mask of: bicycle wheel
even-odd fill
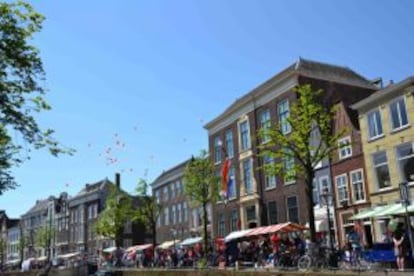
[[[301,257],[300,257],[298,261],[298,269],[302,271],[305,271],[310,269],[311,268],[312,260],[310,256],[306,255],[305,255]]]

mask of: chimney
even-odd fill
[[[115,176],[115,183],[118,190],[120,189],[120,173],[116,173]]]

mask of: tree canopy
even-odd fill
[[[136,188],[136,192],[140,198],[140,203],[139,207],[134,210],[133,220],[140,222],[145,225],[146,229],[152,236],[152,242],[155,249],[156,243],[156,232],[157,220],[159,219],[161,212],[163,206],[159,203],[157,198],[153,195],[148,192],[149,185],[146,180],[140,179]]]
[[[132,210],[132,200],[130,196],[116,187],[115,185],[109,185],[109,192],[104,210],[99,214],[98,219],[95,225],[95,230],[98,235],[115,240],[115,245],[120,248],[122,241],[122,233],[125,225],[128,221],[132,221],[131,216],[133,215]]]
[[[204,250],[207,250],[208,246],[208,237],[207,228],[208,222],[207,207],[208,203],[214,204],[219,198],[219,178],[216,174],[214,165],[208,157],[206,151],[202,151],[199,156],[190,160],[184,171],[183,184],[184,182],[184,190],[187,198],[193,207],[201,207],[203,212],[203,228]]]
[[[322,104],[321,100],[323,90],[313,90],[309,84],[296,87],[295,91],[297,98],[290,106],[289,116],[278,122],[260,129],[258,136],[262,143],[259,147],[261,151],[261,156],[264,160],[262,168],[266,174],[273,175],[281,175],[285,182],[293,182],[301,178],[305,180],[311,238],[315,239],[314,211],[313,210],[314,203],[313,196],[313,181],[317,164],[331,155],[335,151],[339,148],[347,145],[338,145],[338,140],[344,135],[345,129],[333,132],[333,121],[335,117],[336,109],[334,106],[327,107]]]
[[[44,16],[35,11],[31,5],[22,1],[10,2],[0,2],[0,194],[9,189],[14,189],[17,185],[9,169],[29,158],[30,148],[47,148],[52,155],[56,156],[62,153],[73,153],[73,150],[62,147],[53,137],[54,130],[41,128],[34,116],[35,114],[52,109],[44,97],[46,91],[42,84],[45,79],[45,73],[38,49],[33,44],[34,35],[41,31]]]

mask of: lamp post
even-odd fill
[[[329,255],[329,265],[332,267],[336,267],[338,266],[337,259],[334,246],[331,232],[332,226],[331,221],[330,206],[331,201],[333,198],[333,194],[331,193],[326,189],[325,189],[321,196],[324,200],[326,205],[328,224],[328,228],[329,248],[330,246]]]

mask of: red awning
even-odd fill
[[[287,223],[282,223],[268,226],[264,226],[255,228],[246,234],[247,237],[254,236],[270,234],[278,232],[282,232],[299,231],[306,229],[306,227],[302,226],[302,225],[290,222],[285,222]]]

